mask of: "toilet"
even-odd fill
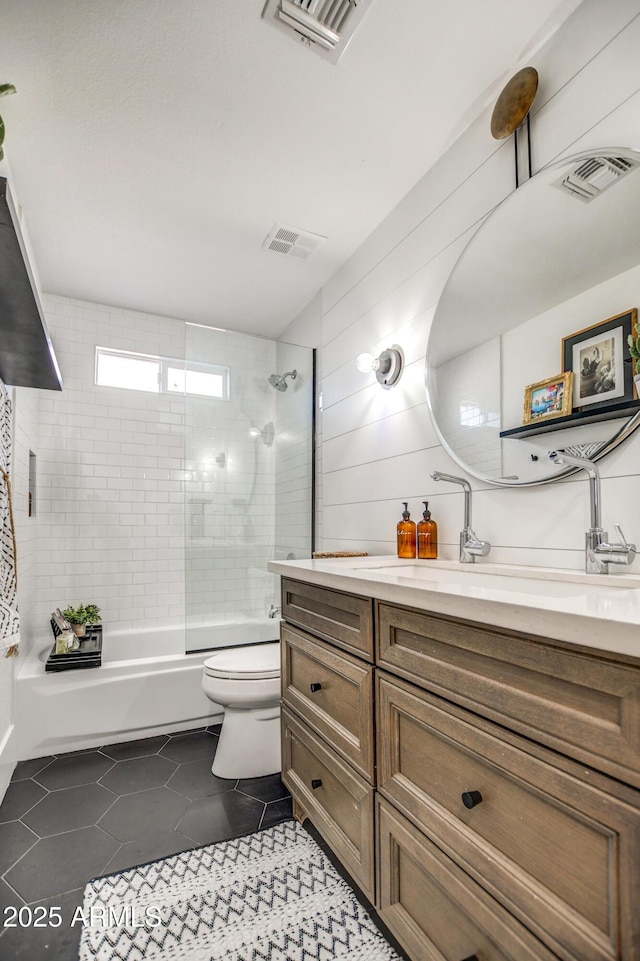
[[[227,648],[216,652],[204,662],[202,688],[209,699],[224,708],[224,717],[218,745],[212,767],[212,773],[217,777],[229,779],[258,777],[279,772],[281,768],[280,725],[280,642],[274,642],[243,647]]]

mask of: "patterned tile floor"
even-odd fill
[[[237,781],[215,778],[210,770],[220,726],[104,746],[98,749],[20,762],[0,808],[0,961],[77,961],[81,922],[71,925],[77,905],[81,904],[84,886],[90,878],[164,857],[177,852],[265,828],[291,816],[291,798],[278,775]],[[63,920],[60,926],[34,927],[34,918],[46,916],[40,905],[54,921],[57,908]],[[17,927],[5,926],[14,914],[10,907],[25,908],[16,920]]]

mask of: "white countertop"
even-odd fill
[[[453,561],[405,560],[390,555],[269,562],[270,572],[322,586],[426,610],[608,651],[640,657],[640,575],[626,573],[588,575],[577,571],[501,565],[485,562],[463,565]]]

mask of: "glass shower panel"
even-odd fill
[[[287,391],[276,391],[276,431],[275,530],[274,559],[288,559],[310,558],[313,547],[312,518],[313,514],[314,442],[313,418],[314,404],[314,353],[312,349],[276,342],[277,371],[281,373],[296,370],[296,379],[287,378]]]
[[[278,604],[277,579],[267,571],[267,562],[276,555],[276,540],[285,549],[288,541],[275,532],[285,520],[280,507],[285,497],[292,506],[294,520],[287,552],[310,551],[310,540],[292,532],[305,526],[301,516],[307,513],[306,528],[310,529],[310,487],[299,456],[305,442],[310,451],[312,404],[306,412],[308,438],[303,441],[301,414],[288,421],[283,412],[286,393],[293,409],[312,391],[312,350],[292,348],[307,354],[299,376],[300,398],[291,391],[292,377],[286,378],[287,390],[277,389],[269,379],[284,372],[278,366],[283,345],[255,336],[187,324],[185,365],[187,373],[196,367],[211,387],[207,395],[191,392],[186,377],[185,410],[185,590],[186,650],[191,651],[277,639],[279,622],[268,614]],[[285,483],[280,482],[280,471],[284,469]],[[289,466],[283,469],[283,456]]]

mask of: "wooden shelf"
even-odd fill
[[[532,423],[500,432],[499,437],[521,439],[571,427],[591,424],[632,415],[640,411],[640,400],[633,400],[610,405],[604,408],[577,411],[567,416]]]

